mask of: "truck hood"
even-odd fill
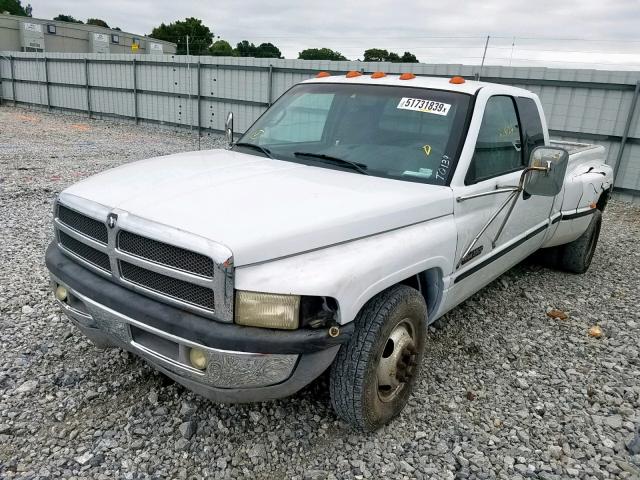
[[[235,266],[240,266],[299,253],[395,229],[453,213],[453,195],[450,188],[362,175],[349,172],[276,160],[225,150],[212,150],[176,154],[130,163],[88,178],[66,189],[65,193],[90,200],[110,208],[117,208],[151,221],[167,225],[223,244],[233,252]]]

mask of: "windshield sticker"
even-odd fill
[[[251,139],[255,139],[261,135],[264,134],[264,130],[262,129],[260,129],[250,134],[249,138]]]
[[[396,109],[403,109],[446,116],[451,106],[452,105],[444,103],[426,99],[411,98],[403,97],[399,102]]]
[[[430,145],[429,144],[425,144],[422,148],[426,156],[429,156],[431,152],[432,149]]]

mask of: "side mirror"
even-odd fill
[[[233,112],[230,111],[227,116],[225,123],[225,134],[229,145],[230,147],[233,143]]]
[[[528,172],[527,178],[524,186],[524,190],[528,195],[551,196],[555,196],[562,190],[569,157],[568,152],[564,149],[557,147],[540,146],[533,149],[530,156],[529,166],[532,170]]]

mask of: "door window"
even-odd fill
[[[470,184],[487,179],[522,169],[524,165],[521,143],[521,135],[519,123],[514,103],[511,97],[505,96],[494,96],[488,100],[479,132],[474,153],[466,178],[466,184]]]

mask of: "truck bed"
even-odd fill
[[[574,142],[550,139],[550,146],[559,147],[568,151],[569,155],[569,164],[567,170],[567,176],[570,177],[583,174],[588,171],[604,166],[606,155],[605,149],[602,145]]]
[[[552,146],[564,148],[570,155],[599,147],[598,145],[592,144],[575,142],[559,140],[554,139],[550,139],[550,145]]]

